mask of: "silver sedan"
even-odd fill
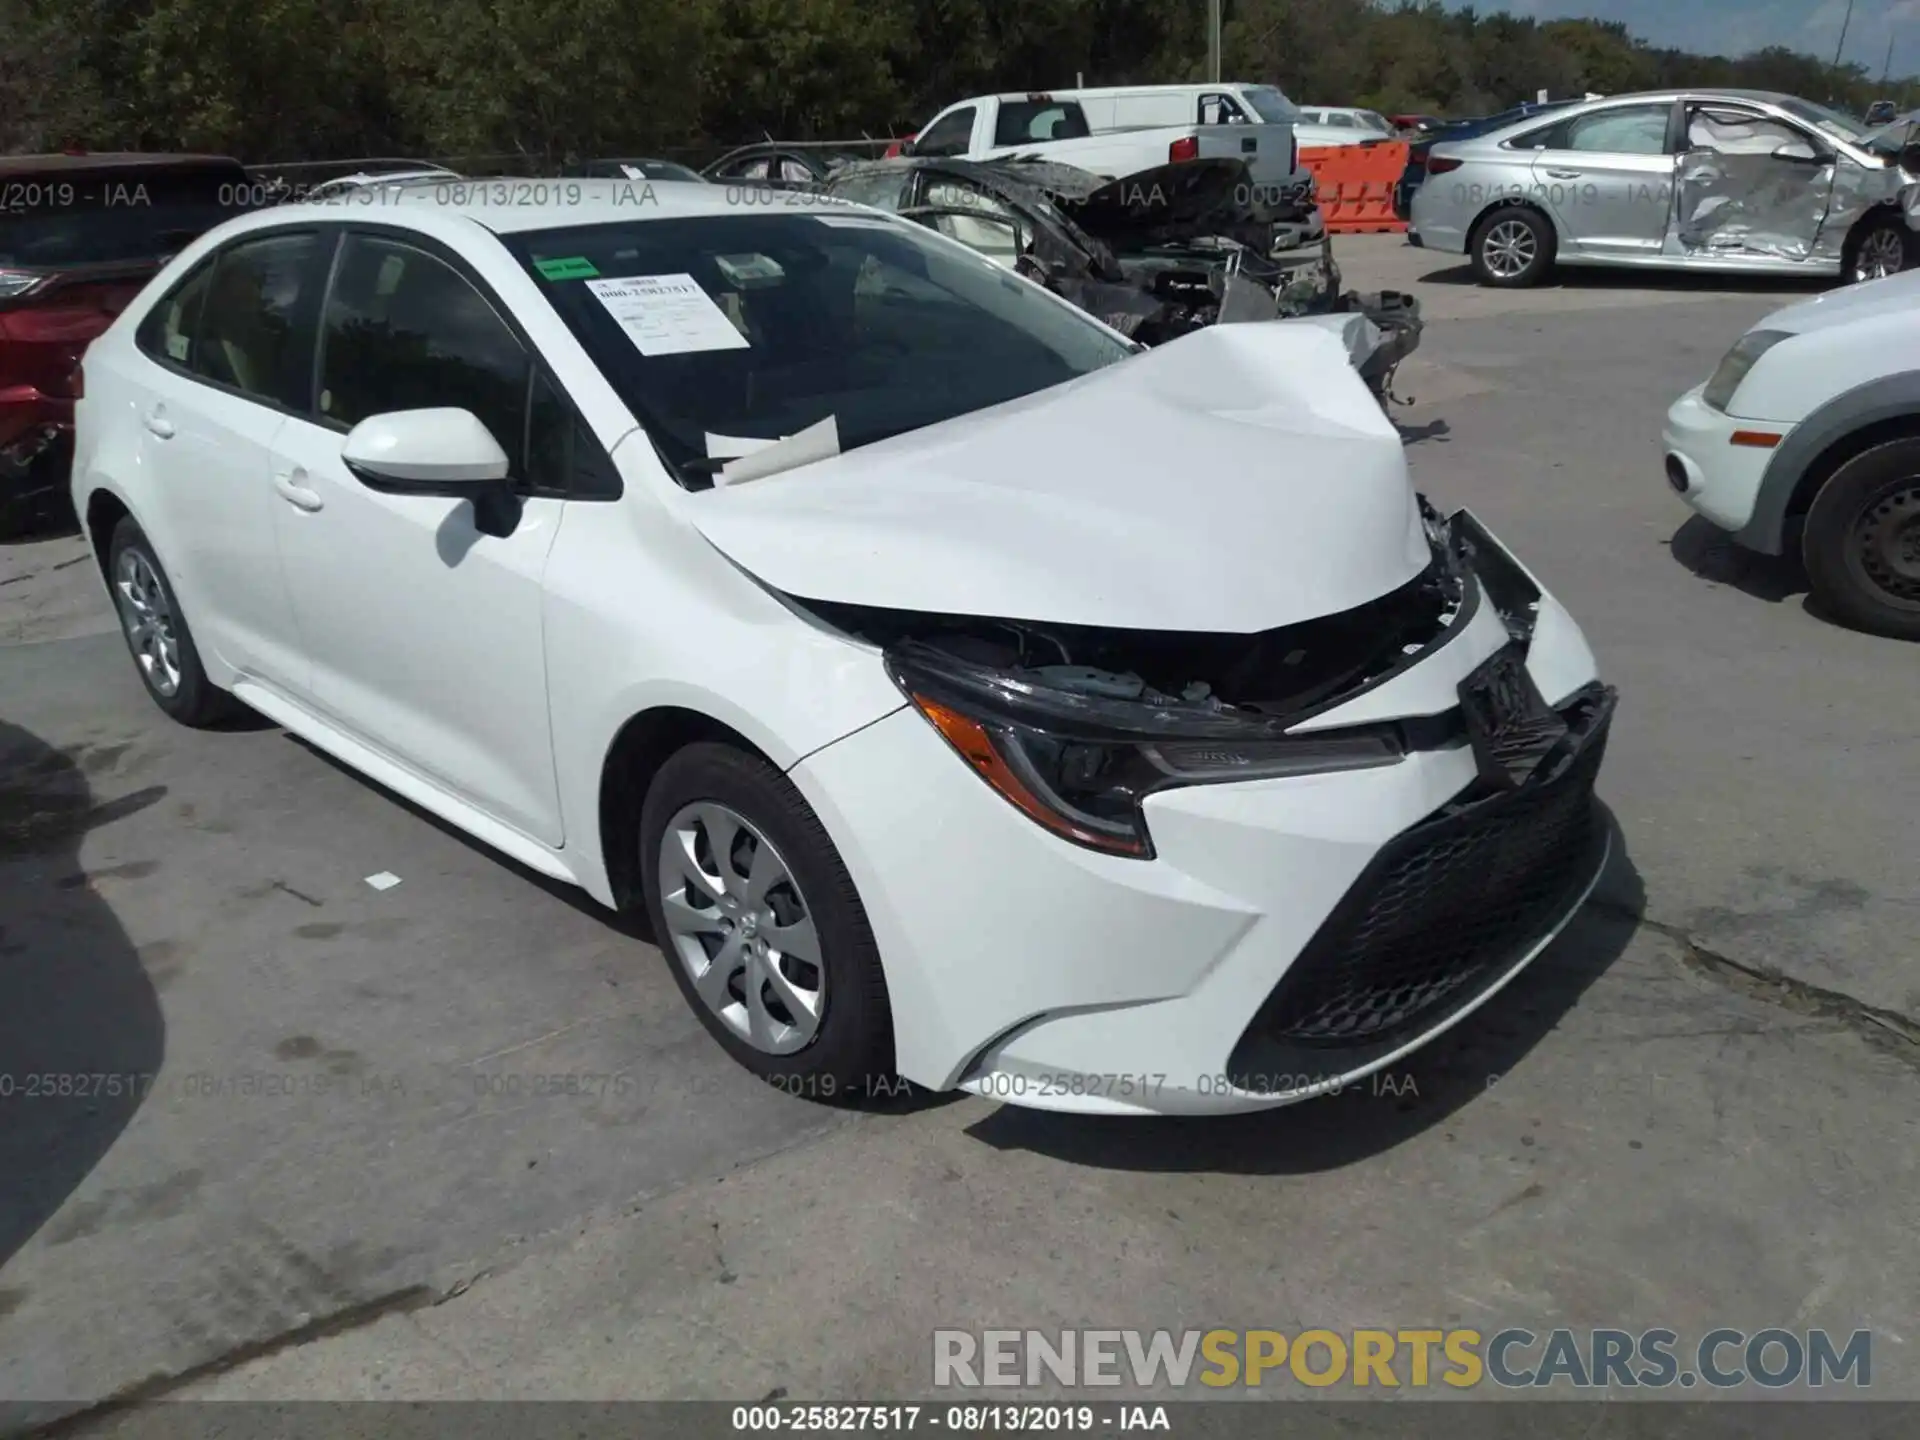
[[[1481,284],[1509,287],[1538,284],[1558,263],[1844,277],[1849,281],[1875,278],[1920,264],[1920,238],[1908,227],[1909,208],[1920,215],[1920,145],[1909,145],[1902,126],[1877,133],[1834,111],[1781,93],[1681,90],[1614,96],[1525,120],[1470,140],[1436,144],[1427,159],[1425,180],[1411,196],[1409,239],[1416,246],[1467,256]]]

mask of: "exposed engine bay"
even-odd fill
[[[1236,730],[1252,725],[1276,733],[1401,669],[1445,635],[1461,617],[1469,591],[1462,556],[1444,522],[1423,502],[1434,550],[1433,563],[1400,588],[1353,609],[1262,632],[1237,634],[1118,629],[896,611],[827,602],[804,602],[821,619],[892,654],[994,674],[1016,689],[1078,697],[1089,717],[1101,709],[1158,711],[1172,724],[1215,716]]]

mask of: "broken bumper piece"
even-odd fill
[[[1204,1114],[1262,1109],[1359,1085],[1482,1005],[1538,954],[1577,911],[1604,866],[1609,841],[1592,794],[1613,704],[1576,626],[1495,540],[1465,514],[1434,526],[1473,574],[1443,633],[1384,680],[1341,691],[1296,734],[1333,743],[1362,729],[1392,726],[1406,741],[1399,757],[1270,778],[1170,785],[1148,792],[1140,806],[1153,854],[1143,859],[1065,841],[1005,800],[913,704],[801,762],[793,777],[822,814],[862,888],[895,998],[898,1068],[913,1081],[1031,1107],[1108,1114]],[[1460,689],[1491,664],[1507,666],[1507,689],[1534,696],[1552,747],[1543,755],[1528,724],[1480,737]],[[940,835],[943,865],[891,871],[887,887],[869,882],[864,858]],[[1516,734],[1529,745],[1517,781],[1498,750]],[[928,777],[908,793],[886,779],[905,772]]]

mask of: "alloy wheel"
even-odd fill
[[[1867,235],[1862,242],[1855,260],[1854,277],[1856,281],[1869,281],[1900,273],[1905,267],[1905,241],[1898,232],[1890,228],[1880,228]]]
[[[1504,220],[1491,227],[1482,241],[1482,257],[1489,272],[1503,280],[1517,277],[1533,264],[1537,256],[1537,244],[1531,227],[1520,220]]]
[[[826,974],[813,915],[789,866],[766,836],[737,812],[711,801],[684,806],[670,821],[660,848],[657,879],[662,913],[671,934],[667,939],[702,1000],[740,1039],[766,1054],[790,1055],[806,1047],[818,1034],[827,997]]]
[[[1911,478],[1882,492],[1860,512],[1853,525],[1848,555],[1849,568],[1891,604],[1903,609],[1920,610],[1920,478]]]
[[[178,691],[182,678],[178,637],[169,596],[149,558],[137,549],[127,549],[118,557],[114,588],[117,605],[129,645],[148,685],[162,698],[172,698]]]

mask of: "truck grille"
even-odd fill
[[[1612,711],[1611,692],[1597,690],[1566,712],[1575,748],[1516,789],[1457,801],[1403,833],[1383,849],[1286,973],[1236,1048],[1231,1067],[1243,1070],[1254,1052],[1262,1047],[1374,1048],[1430,1024],[1502,975],[1522,947],[1560,916],[1591,877],[1599,836],[1594,791]]]

